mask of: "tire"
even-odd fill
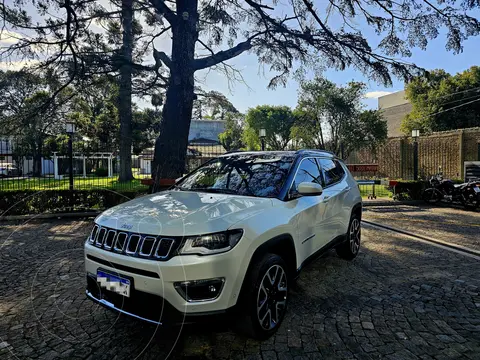
[[[433,188],[429,188],[423,191],[422,198],[427,204],[434,204],[438,203],[441,199],[441,197],[437,190]]]
[[[264,340],[269,338],[277,331],[281,324],[287,311],[288,297],[288,283],[290,279],[288,268],[284,260],[279,255],[268,253],[251,265],[246,277],[240,300],[241,309],[236,322],[236,330],[248,336],[258,340]],[[279,310],[273,313],[273,309]]]
[[[360,249],[361,241],[361,229],[360,216],[354,213],[351,218],[346,236],[346,241],[339,245],[336,249],[338,256],[346,260],[353,260],[357,256]]]
[[[468,201],[463,200],[462,202],[465,209],[471,211],[473,211],[477,209],[479,205],[480,200],[480,196],[476,196],[478,195],[476,193],[472,194],[477,197],[477,200],[474,202],[473,203]]]

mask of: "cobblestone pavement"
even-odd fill
[[[471,248],[480,251],[480,211],[469,211],[459,208],[454,208],[443,206],[431,207],[433,206],[419,206],[393,205],[389,206],[367,207],[364,210],[364,219],[390,226],[421,235]]]
[[[480,264],[477,260],[384,231],[364,228],[362,253],[352,262],[341,260],[332,252],[305,268],[292,292],[288,315],[279,332],[266,342],[257,342],[237,335],[224,326],[217,324],[184,328],[179,337],[179,329],[159,330],[152,326],[117,315],[94,304],[85,298],[82,247],[85,236],[91,226],[90,221],[53,221],[48,223],[32,223],[21,226],[5,225],[0,226],[0,238],[3,243],[0,253],[0,359],[18,358],[121,359],[162,359],[167,357],[197,359],[359,359],[480,359]]]

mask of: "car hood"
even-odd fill
[[[211,233],[226,230],[239,221],[263,211],[273,205],[271,199],[232,195],[184,191],[166,191],[160,193],[144,196],[114,207],[103,212],[96,220],[96,224],[116,229],[123,229],[127,231],[156,235],[178,236]]]

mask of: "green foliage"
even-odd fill
[[[225,120],[227,115],[232,113],[235,114],[239,114],[239,112],[232,103],[228,100],[226,96],[221,93],[217,91],[213,91],[205,92],[201,91],[197,95],[197,99],[193,103],[193,117],[197,119]]]
[[[225,131],[218,136],[220,142],[227,151],[238,150],[244,147],[244,142],[243,144],[242,137],[244,117],[243,114],[228,113],[226,116],[226,124]]]
[[[480,100],[480,75],[480,67],[474,66],[469,69],[453,76],[442,70],[435,70],[423,76],[416,78],[406,86],[406,96],[412,104],[412,111],[402,121],[401,129],[406,135],[410,135],[413,129],[418,129],[425,133],[480,126]]]
[[[291,129],[295,122],[295,117],[292,110],[286,106],[279,106],[261,105],[248,110],[245,118],[246,126],[243,138],[249,150],[259,149],[260,140],[258,136],[259,132],[262,128],[266,130],[266,149],[271,150],[285,150],[291,138]]]
[[[76,190],[72,191],[66,190],[47,190],[39,192],[35,190],[6,191],[0,192],[0,214],[5,216],[14,215],[36,214],[49,213],[75,212],[93,210],[103,210],[119,204],[145,193],[145,191],[132,191],[116,192],[104,189],[102,190]]]
[[[379,111],[371,110],[364,110],[362,101],[365,90],[365,84],[357,82],[351,82],[346,86],[339,86],[328,80],[318,77],[313,80],[302,83],[297,107],[295,111],[296,122],[292,130],[292,136],[301,147],[326,149],[340,155],[343,148],[343,154],[346,158],[351,151],[367,147],[373,148],[387,138],[387,126]]]

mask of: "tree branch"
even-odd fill
[[[177,16],[173,10],[172,10],[165,4],[164,0],[149,0],[150,2],[155,8],[158,14],[163,15],[168,22],[172,25],[174,25],[175,24],[177,20]]]
[[[153,52],[153,56],[155,60],[156,64],[164,63],[169,69],[171,69],[172,63],[171,59],[170,58],[165,52],[161,51],[157,51],[154,47]]]
[[[237,56],[246,51],[250,50],[252,46],[251,42],[251,38],[247,39],[249,40],[244,41],[229,49],[224,51],[221,51],[210,56],[203,58],[194,60],[194,70],[198,70],[207,68],[218,64],[224,61],[228,60]]]

